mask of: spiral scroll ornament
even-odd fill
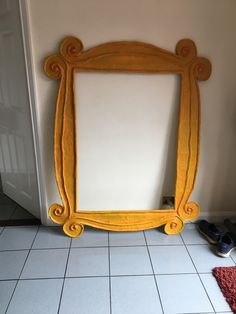
[[[192,66],[193,66],[193,70],[194,76],[197,80],[208,80],[211,74],[211,64],[208,59],[200,57],[198,57],[194,62]]]
[[[68,211],[62,206],[56,203],[49,208],[49,215],[50,217],[55,223],[62,224],[68,219]]]
[[[167,223],[165,226],[164,230],[166,234],[172,235],[177,234],[182,231],[184,227],[184,223],[183,222],[179,217],[176,216],[168,222]]]
[[[192,40],[188,39],[183,39],[179,41],[176,46],[176,54],[186,59],[187,61],[196,58],[197,54],[197,49],[195,44]]]
[[[197,218],[199,214],[200,210],[200,209],[199,205],[195,202],[188,202],[183,208],[179,210],[179,214],[182,219],[185,220],[193,220]]]
[[[56,54],[48,57],[45,61],[44,66],[44,70],[48,76],[49,77],[52,79],[56,79],[60,78],[65,71],[65,68],[66,66],[61,56]]]
[[[183,57],[187,62],[192,61],[191,69],[193,70],[194,76],[197,80],[208,80],[211,74],[211,64],[208,59],[200,57],[197,57],[197,50],[195,44],[192,40],[188,39],[183,39],[178,42],[176,46],[176,54],[179,56]]]
[[[60,53],[66,60],[70,62],[75,61],[75,60],[79,55],[83,49],[83,45],[81,41],[78,38],[74,37],[68,37],[61,43],[60,48]]]
[[[79,236],[83,233],[84,229],[84,226],[82,224],[78,223],[78,219],[74,218],[70,218],[63,226],[63,231],[69,236],[74,238]]]

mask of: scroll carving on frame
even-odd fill
[[[150,229],[164,225],[166,234],[175,234],[183,230],[184,222],[197,218],[199,211],[199,204],[189,201],[189,197],[193,189],[197,170],[199,151],[200,102],[198,80],[207,80],[211,73],[211,64],[206,58],[198,57],[195,43],[189,39],[180,40],[176,46],[176,53],[165,50],[150,44],[133,41],[125,41],[102,44],[88,50],[83,50],[82,42],[77,37],[66,37],[61,44],[58,53],[50,56],[45,60],[44,69],[47,75],[52,79],[60,79],[56,105],[54,133],[54,155],[56,179],[63,205],[53,204],[49,210],[49,215],[54,222],[63,225],[64,232],[71,237],[78,237],[83,231],[85,225],[106,230],[117,231],[130,231]],[[76,140],[76,103],[74,87],[74,76],[76,71],[85,72],[117,72],[140,73],[161,73],[178,74],[181,79],[180,94],[177,157],[177,167],[175,193],[175,203],[172,209],[138,210],[132,210],[88,211],[77,208],[77,163]]]

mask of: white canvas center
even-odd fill
[[[179,81],[177,75],[163,75],[145,74],[77,73],[75,77],[77,133],[78,173],[78,208],[86,210],[149,209],[160,209],[163,195],[174,195],[176,171],[176,153],[178,110],[179,104]]]

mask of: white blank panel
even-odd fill
[[[76,103],[78,166],[78,198],[79,209],[93,210],[126,209],[159,209],[161,205],[162,195],[174,195],[177,130],[179,95],[179,81],[177,75],[130,74],[86,73],[78,73],[75,79]]]

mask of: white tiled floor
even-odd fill
[[[146,245],[142,247],[138,246],[136,247],[110,247],[110,269],[111,275],[138,275],[142,274],[143,275],[149,275],[153,274],[148,252]]]
[[[155,229],[143,232],[125,233],[114,233],[86,228],[85,233],[79,238],[72,240],[64,235],[59,227],[46,228],[42,226],[38,227],[6,227],[0,230],[0,314],[59,314],[169,314],[232,313],[211,273],[213,267],[236,265],[236,252],[229,258],[225,259],[217,257],[212,249],[195,229],[195,225],[187,225],[181,235],[173,236],[167,236]]]
[[[2,233],[0,239],[0,251],[5,250],[17,250],[30,249],[32,243],[37,232],[38,227],[30,227],[27,226],[23,227],[6,227]]]
[[[87,313],[106,314],[110,314],[110,304],[109,281],[109,277],[92,277],[88,278],[66,278],[64,286],[60,309],[60,314],[77,313]]]

